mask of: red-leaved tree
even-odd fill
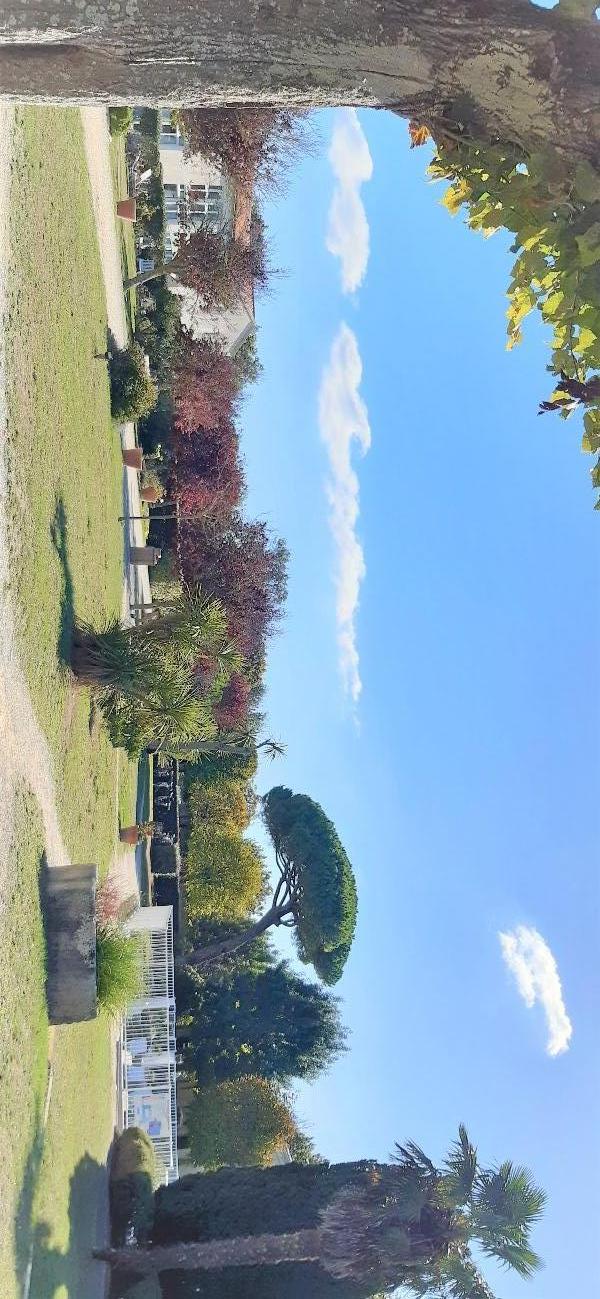
[[[125,280],[125,288],[135,287],[163,275],[173,275],[180,283],[196,292],[207,310],[227,309],[233,307],[251,282],[256,287],[264,286],[268,278],[263,226],[261,222],[253,222],[250,242],[229,237],[204,226],[198,229],[181,233],[176,253],[173,258]]]
[[[175,425],[178,431],[189,434],[200,428],[206,429],[213,428],[222,421],[230,421],[234,412],[238,388],[237,375],[232,360],[224,351],[219,341],[211,336],[196,340],[186,331],[181,329],[175,346],[171,369],[171,388],[175,412]]]
[[[206,512],[219,516],[230,513],[240,502],[245,486],[243,472],[239,461],[237,432],[231,420],[223,420],[213,428],[200,428],[193,433],[175,433],[175,489],[181,512],[185,514],[202,514]]]
[[[256,181],[263,188],[276,189],[300,150],[307,147],[306,115],[299,111],[294,112],[271,106],[236,106],[228,108],[193,108],[180,111],[179,116],[186,139],[188,152],[192,155],[200,153],[225,170],[239,183],[247,185]]]
[[[223,691],[220,699],[213,709],[214,719],[221,731],[234,731],[241,728],[248,717],[251,689],[250,685],[246,677],[241,673],[233,673]]]
[[[263,653],[267,636],[280,618],[287,593],[287,573],[288,551],[283,540],[272,537],[264,521],[245,521],[237,511],[226,522],[207,517],[191,522],[182,521],[179,527],[180,555],[183,578],[192,586],[199,582],[206,596],[219,597],[227,613],[230,633],[241,651],[248,658],[255,658]]]

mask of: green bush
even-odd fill
[[[186,762],[182,775],[184,794],[188,795],[192,783],[199,781],[209,785],[223,778],[249,782],[254,778],[257,770],[257,752],[253,750],[247,754],[216,754],[205,755],[193,762]]]
[[[128,1230],[133,1228],[137,1242],[146,1241],[153,1222],[154,1191],[158,1183],[158,1173],[153,1145],[149,1137],[139,1128],[128,1128],[117,1138],[114,1146],[110,1174],[110,1199],[111,1233],[113,1244],[118,1245],[123,1244]]]
[[[225,1165],[246,1166],[269,1164],[273,1155],[290,1141],[295,1131],[295,1121],[283,1094],[276,1084],[257,1076],[248,1075],[204,1088],[194,1096],[186,1115],[191,1156],[196,1165],[207,1170],[213,1170]]]
[[[99,1008],[111,1017],[116,1017],[139,995],[141,984],[142,951],[139,937],[128,936],[117,924],[109,924],[98,928],[96,942],[97,982],[97,995]]]
[[[165,226],[164,191],[162,181],[162,171],[158,168],[150,178],[144,191],[139,194],[138,198],[136,220],[136,235],[144,235],[153,241],[157,252],[163,250]]]
[[[141,134],[146,136],[158,144],[160,136],[160,115],[158,110],[153,108],[145,107],[140,111],[138,122],[138,129]]]
[[[110,369],[111,403],[112,414],[115,419],[121,422],[140,419],[155,406],[158,394],[156,384],[148,374],[143,350],[136,342],[129,347],[112,355]]]
[[[223,777],[210,783],[198,780],[190,784],[188,795],[189,812],[194,823],[208,829],[219,826],[234,832],[243,833],[250,820],[244,782]]]
[[[119,107],[111,107],[109,110],[109,125],[111,135],[116,136],[124,134],[130,130],[133,125],[133,109],[130,107],[121,106]]]
[[[217,826],[208,831],[196,825],[190,834],[186,856],[184,897],[187,917],[191,921],[202,918],[216,920],[243,919],[253,912],[265,894],[266,872],[264,860],[257,846],[237,833]]]

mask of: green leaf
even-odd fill
[[[582,451],[593,452],[600,451],[600,410],[586,410],[583,419],[584,433],[582,438]]]
[[[592,224],[583,234],[574,236],[579,249],[581,263],[584,267],[592,265],[600,260],[600,220]]]
[[[595,202],[600,200],[600,175],[592,165],[586,161],[580,161],[576,168],[574,178],[574,188],[577,196],[586,202]]]

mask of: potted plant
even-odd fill
[[[134,846],[138,844],[142,839],[151,837],[155,828],[154,822],[146,822],[120,828],[119,835],[120,841],[129,845]]]
[[[143,453],[141,447],[134,447],[132,448],[124,448],[122,451],[122,459],[125,466],[141,472],[143,465]]]
[[[157,471],[153,469],[148,469],[145,465],[140,488],[140,496],[142,500],[149,504],[155,504],[163,499],[164,495],[164,487]]]
[[[134,223],[136,219],[136,201],[135,197],[130,196],[117,202],[117,213],[120,218]]]

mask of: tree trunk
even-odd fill
[[[139,273],[124,280],[124,288],[127,289],[137,287],[154,279],[174,273],[174,263],[171,261]]]
[[[178,756],[182,754],[191,759],[204,756],[230,756],[242,759],[248,758],[256,751],[257,745],[229,744],[225,741],[217,739],[211,740],[198,739],[197,741],[191,741],[172,746],[176,748]],[[157,743],[148,746],[148,752],[161,752],[161,746]]]
[[[594,20],[572,17],[566,4],[548,12],[525,0],[331,0],[170,0],[124,0],[87,4],[80,0],[6,0],[0,20],[0,96],[44,102],[160,103],[214,105],[259,102],[305,107],[346,104],[395,107],[406,115],[434,123],[450,117],[486,138],[558,145],[582,157],[597,158],[600,123],[600,25]]]
[[[319,1229],[307,1228],[291,1233],[275,1235],[270,1234],[159,1246],[148,1249],[126,1248],[95,1251],[96,1257],[124,1270],[145,1275],[171,1270],[210,1270],[239,1266],[245,1267],[296,1262],[318,1261],[321,1250],[321,1234]]]
[[[248,945],[272,926],[280,924],[283,918],[291,914],[291,909],[288,902],[280,906],[273,906],[263,915],[259,921],[231,938],[208,944],[203,947],[195,949],[183,958],[183,965],[200,967],[213,964],[216,960],[231,954]]]

